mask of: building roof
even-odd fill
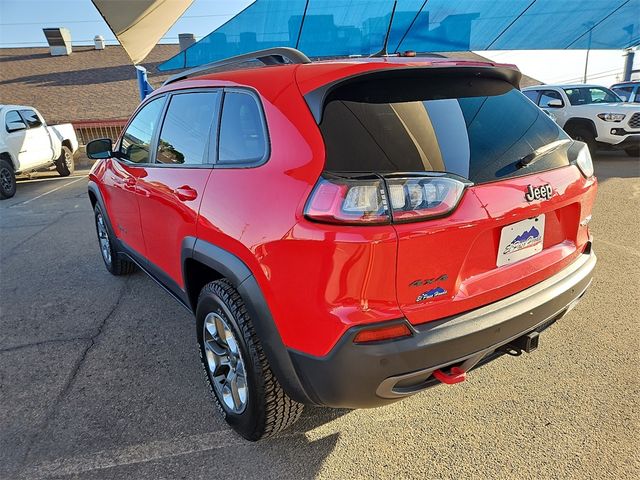
[[[98,120],[119,120],[128,118],[140,102],[135,69],[125,51],[119,46],[107,46],[105,50],[96,50],[92,47],[74,47],[72,55],[52,57],[48,48],[24,48],[0,49],[0,104],[18,104],[31,105],[38,109],[49,123],[59,123]],[[157,72],[156,65],[179,52],[179,46],[175,44],[164,44],[155,46],[143,64],[148,70],[150,83],[157,89],[171,74]],[[457,52],[444,55],[454,58],[463,58],[486,62],[486,58],[471,52]],[[542,83],[523,74],[521,87]]]
[[[0,104],[24,104],[36,107],[49,123],[60,123],[72,121],[120,119],[128,118],[139,103],[139,96],[135,69],[125,51],[119,46],[108,46],[103,50],[96,50],[92,47],[73,47],[72,55],[51,57],[48,48],[20,48],[0,49]],[[155,46],[143,64],[149,72],[149,81],[155,87],[161,85],[170,75],[158,73],[155,66],[180,51],[177,44]]]

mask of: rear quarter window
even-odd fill
[[[224,95],[220,125],[218,155],[218,163],[229,165],[247,165],[259,163],[265,159],[268,152],[266,129],[261,109],[256,98],[250,92],[228,91]]]

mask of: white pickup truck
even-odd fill
[[[78,148],[78,141],[72,125],[66,124],[47,126],[43,118],[35,108],[26,106],[0,104],[0,199],[9,198],[15,194],[16,189],[15,174],[28,173],[42,169],[55,167],[60,176],[67,176],[74,172],[74,156]]]
[[[631,157],[640,157],[640,105],[632,103],[624,103],[622,99],[611,90],[597,85],[577,84],[579,85],[540,85],[522,89],[523,93],[541,108],[551,114],[559,125],[573,138],[587,143],[592,153],[599,148],[623,150]]]

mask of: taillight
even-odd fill
[[[322,176],[316,185],[305,208],[305,215],[314,220],[331,223],[382,224],[389,222],[389,217],[385,191],[383,182],[380,178],[364,177],[348,178],[328,176]]]
[[[591,155],[588,147],[586,144],[582,144],[576,158],[575,162],[582,173],[586,178],[591,178],[594,174],[594,168]]]
[[[397,222],[402,222],[444,216],[451,212],[457,205],[463,193],[465,187],[464,183],[455,179],[446,177],[425,177],[421,178],[395,178],[387,180],[393,220]]]
[[[467,184],[459,180],[446,176],[418,176],[414,177],[394,175],[388,177],[373,175],[342,177],[325,173],[317,183],[307,203],[304,213],[309,218],[320,222],[348,224],[387,224],[392,220],[396,222],[404,222],[439,217],[449,214],[458,205]]]

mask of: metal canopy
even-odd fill
[[[487,50],[554,49],[623,49],[640,44],[640,0],[398,0],[390,31],[388,53],[409,50],[421,52]],[[192,67],[252,51],[278,46],[297,47],[311,57],[330,57],[352,55],[370,55],[380,50],[389,25],[394,2],[389,0],[257,0],[235,17],[190,47],[159,66],[160,71]]]
[[[141,62],[169,29],[191,4],[194,0],[92,0],[94,5],[103,17],[105,21],[129,56],[134,64]]]

